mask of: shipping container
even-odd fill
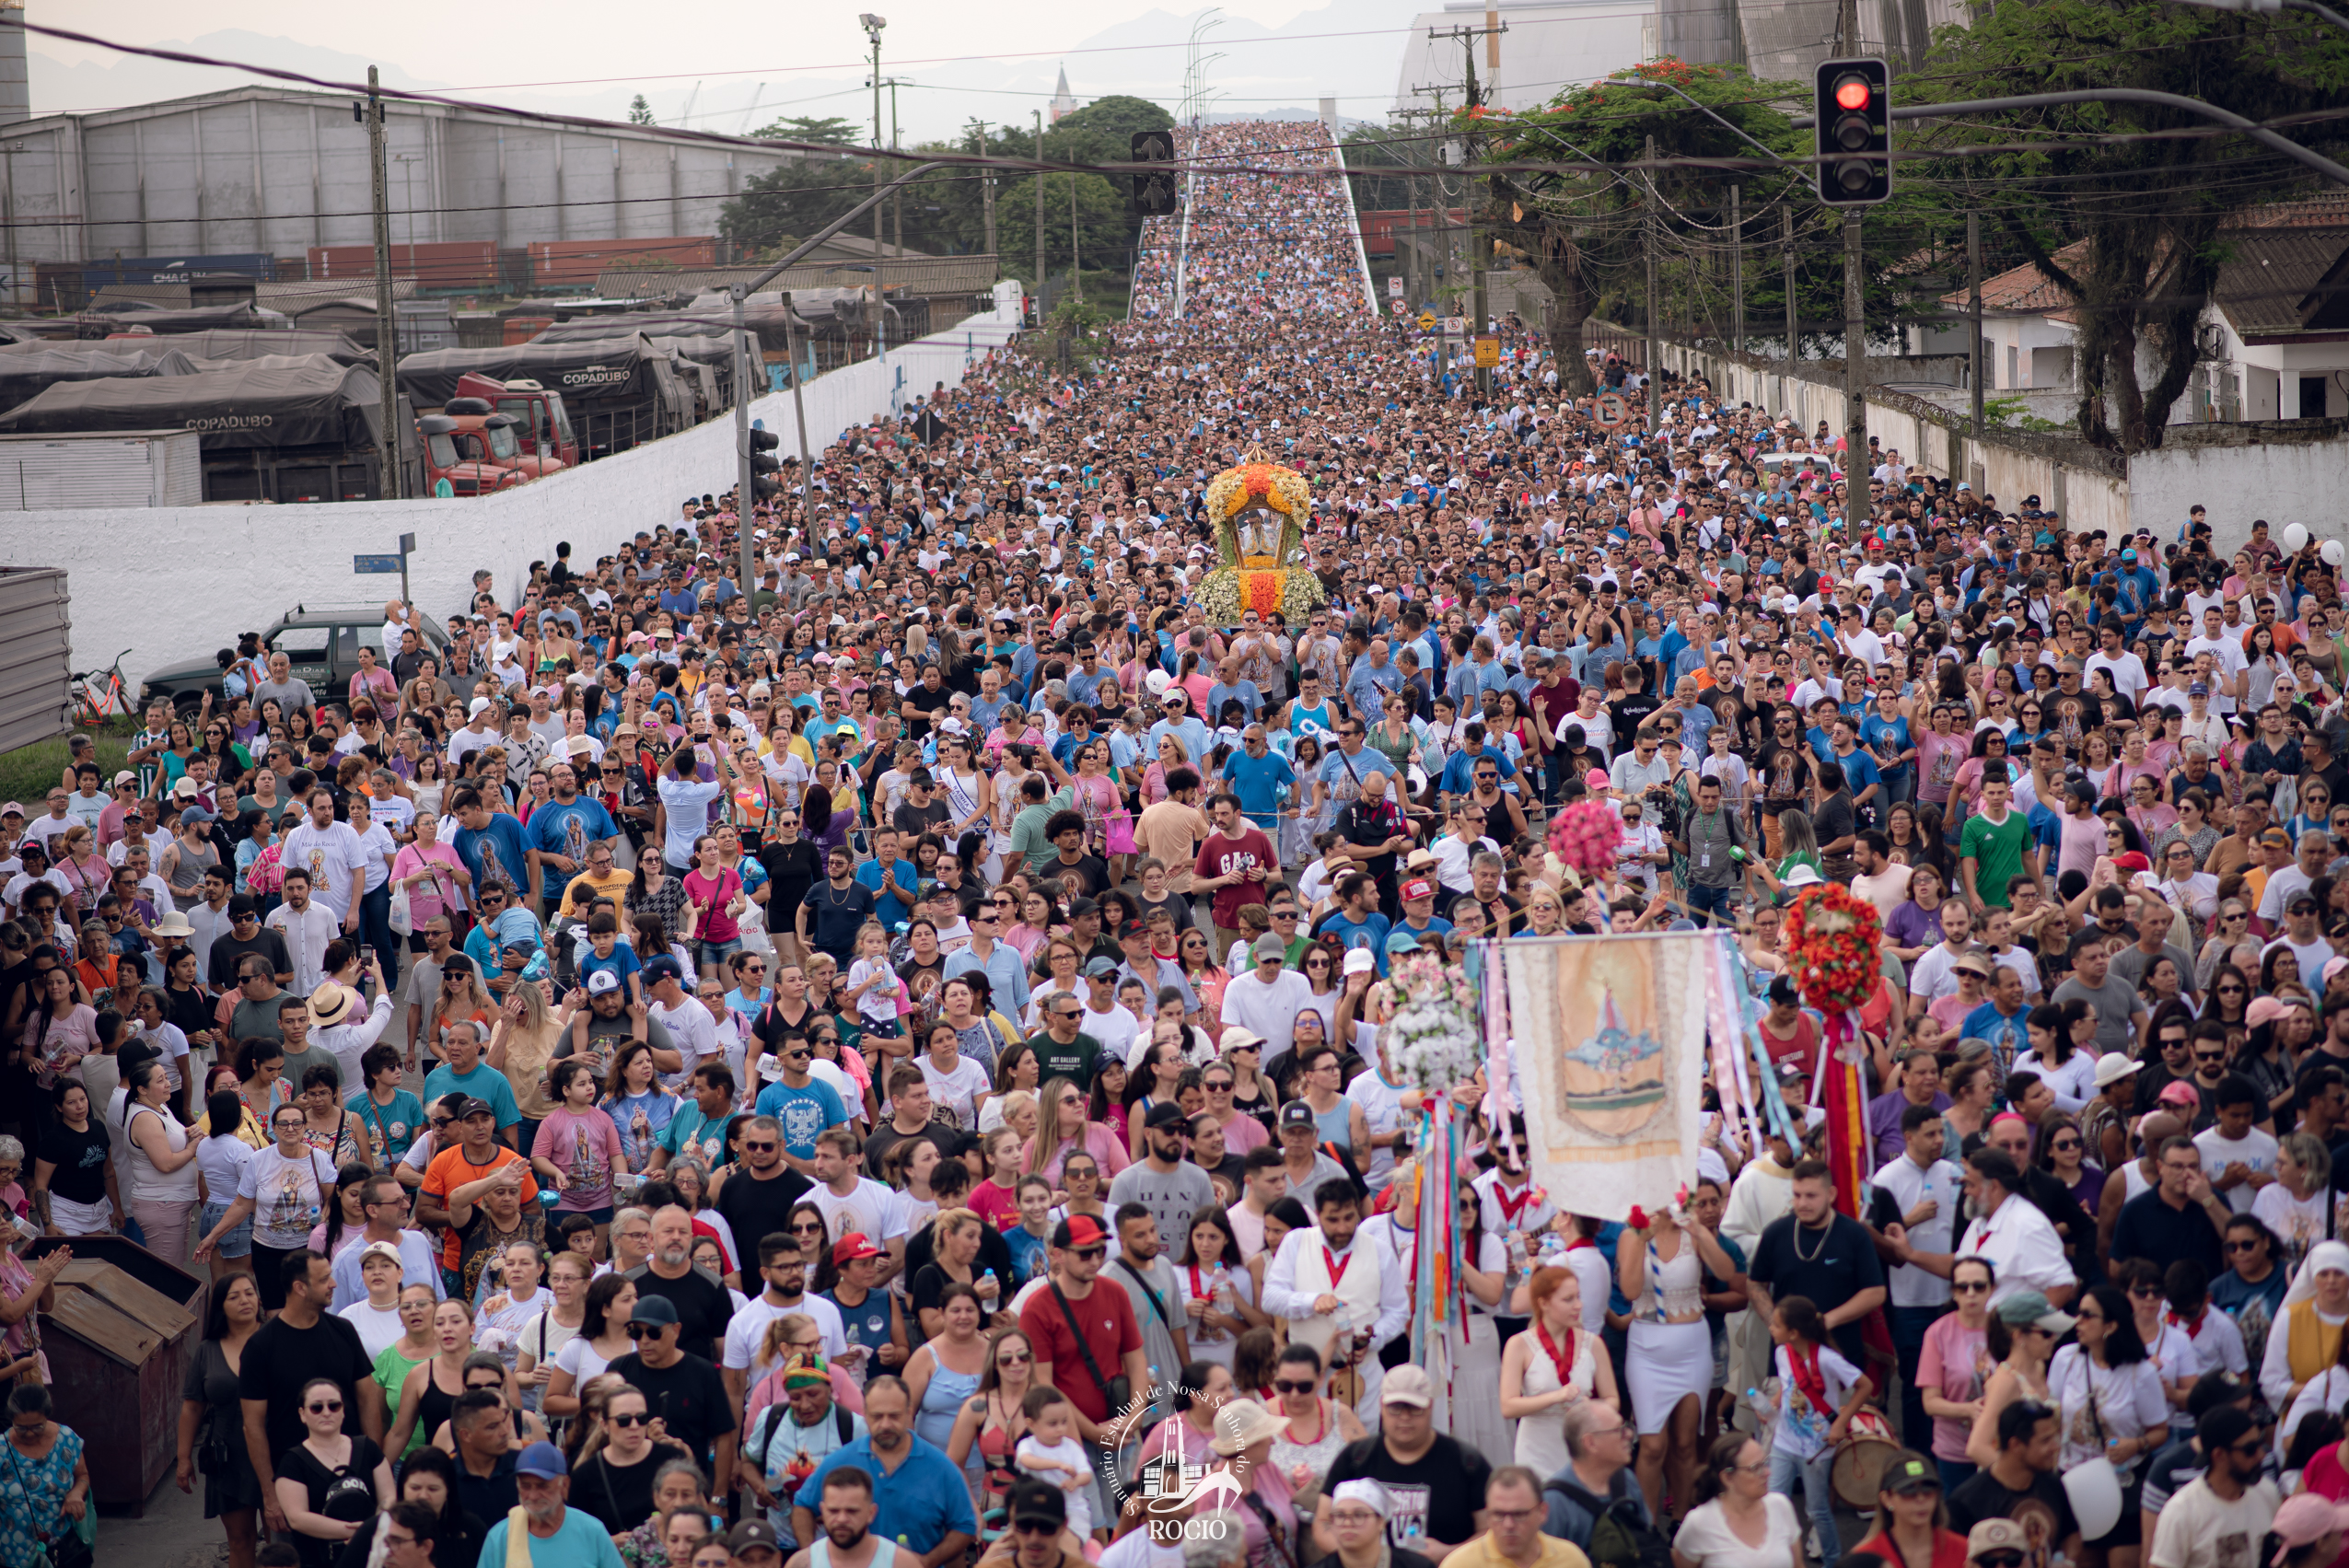
[[[102,507],[147,507],[196,505],[204,501],[201,436],[190,429],[17,436],[0,436],[0,511],[30,511]]]
[[[1384,257],[1395,254],[1397,230],[1425,226],[1448,225],[1456,228],[1466,226],[1468,216],[1463,209],[1453,209],[1447,215],[1433,209],[1368,209],[1358,212],[1359,227],[1366,251],[1368,255]]]
[[[573,240],[530,243],[528,248],[531,287],[593,287],[600,273],[607,267],[705,268],[715,264],[717,239],[712,236],[601,240]]]
[[[488,242],[419,243],[390,246],[390,271],[395,278],[413,279],[420,289],[487,289],[498,285],[497,250]],[[371,245],[312,247],[308,251],[308,278],[313,282],[361,282],[371,285],[376,275],[375,251]]]
[[[114,258],[81,261],[83,288],[89,294],[111,285],[148,285],[188,282],[196,277],[224,275],[247,277],[257,281],[273,281],[274,259],[266,253],[234,253],[230,254]]]

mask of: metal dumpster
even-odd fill
[[[55,1282],[56,1310],[41,1315],[41,1334],[51,1371],[57,1417],[84,1439],[94,1502],[114,1512],[138,1515],[157,1486],[175,1472],[178,1418],[185,1373],[200,1342],[208,1283],[118,1236],[39,1239],[27,1249],[36,1258],[60,1246],[70,1246],[74,1258]]]

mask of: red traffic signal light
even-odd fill
[[[1821,62],[1815,76],[1814,122],[1818,190],[1822,202],[1830,205],[1862,204],[1884,201],[1891,192],[1890,73],[1885,62],[1869,58]]]
[[[1834,88],[1834,99],[1838,107],[1846,110],[1860,110],[1868,107],[1872,95],[1872,90],[1867,81],[1856,75],[1848,75],[1839,80]]]

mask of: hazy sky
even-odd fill
[[[484,100],[610,113],[642,90],[665,122],[681,114],[698,81],[693,124],[730,132],[781,113],[869,115],[869,98],[857,92],[866,41],[856,18],[866,4],[886,15],[884,70],[924,84],[900,96],[900,116],[909,136],[938,135],[971,114],[1023,122],[1064,63],[1079,99],[1120,90],[1173,101],[1180,89],[1185,37],[1200,0],[1024,0],[1013,5],[974,5],[966,0],[826,0],[787,7],[718,0],[680,7],[585,0],[567,6],[483,6],[472,0],[411,0],[399,6],[317,6],[314,0],[229,0],[197,10],[151,0],[30,0],[27,18],[130,41],[177,44],[227,31],[245,34],[238,56],[331,76],[369,60],[386,66],[388,79],[440,85]],[[1306,103],[1321,95],[1350,95],[1345,114],[1377,116],[1412,16],[1429,0],[1227,0],[1219,80],[1237,101]],[[109,51],[35,34],[30,41],[35,111],[107,107],[221,86],[215,74],[128,60]],[[1357,37],[1250,42],[1268,28]]]

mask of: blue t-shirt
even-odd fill
[[[875,916],[886,929],[893,931],[896,924],[908,918],[911,908],[893,894],[883,892],[883,868],[877,859],[859,866],[855,875],[855,882],[875,893]],[[901,859],[894,863],[893,872],[899,885],[910,889],[916,888],[919,878],[918,869],[912,861]]]
[[[424,1122],[424,1108],[416,1095],[403,1088],[395,1090],[390,1105],[377,1105],[364,1087],[346,1099],[346,1109],[357,1115],[367,1129],[371,1139],[384,1151],[383,1160],[387,1168],[397,1165],[412,1146]]]
[[[845,1124],[849,1116],[836,1091],[828,1085],[812,1079],[805,1086],[795,1087],[779,1081],[767,1085],[758,1095],[754,1109],[758,1115],[774,1117],[781,1128],[785,1150],[796,1157],[812,1160],[817,1136],[828,1128]]]
[[[1356,923],[1343,912],[1327,921],[1320,929],[1322,936],[1335,938],[1343,948],[1366,947],[1371,951],[1376,960],[1378,973],[1384,975],[1387,971],[1386,938],[1392,927],[1386,916],[1373,910],[1364,922]]]
[[[611,1537],[594,1516],[575,1505],[567,1508],[562,1524],[552,1539],[530,1538],[528,1551],[533,1568],[626,1568]],[[507,1518],[500,1517],[489,1529],[478,1562],[501,1568],[506,1560]]]
[[[1888,721],[1879,714],[1868,714],[1859,721],[1860,734],[1864,742],[1881,758],[1895,758],[1910,746],[1910,728],[1906,717]],[[1910,764],[1889,761],[1878,768],[1879,776],[1890,784],[1899,783],[1906,777]]]
[[[1284,785],[1294,787],[1297,774],[1286,759],[1269,749],[1262,759],[1251,756],[1243,749],[1233,753],[1226,762],[1224,775],[1240,802],[1243,813],[1268,831],[1276,819],[1279,804],[1278,789]]]
[[[600,801],[583,795],[567,805],[551,800],[533,810],[525,831],[529,846],[545,854],[562,854],[575,863],[574,875],[585,870],[589,844],[617,837],[617,827]]]
[[[529,846],[520,821],[508,812],[493,812],[488,825],[483,829],[459,828],[453,845],[472,878],[472,892],[476,893],[490,881],[504,881],[518,891],[529,888],[527,850]]]
[[[427,1074],[424,1087],[424,1100],[436,1101],[448,1094],[460,1092],[487,1103],[495,1114],[496,1127],[502,1131],[520,1122],[518,1105],[505,1074],[480,1062],[470,1073],[460,1075],[446,1063],[436,1066]]]
[[[616,942],[610,956],[598,956],[591,944],[578,962],[580,983],[584,986],[588,976],[598,971],[609,971],[621,981],[624,992],[630,979],[641,970],[642,964],[630,946]]]

